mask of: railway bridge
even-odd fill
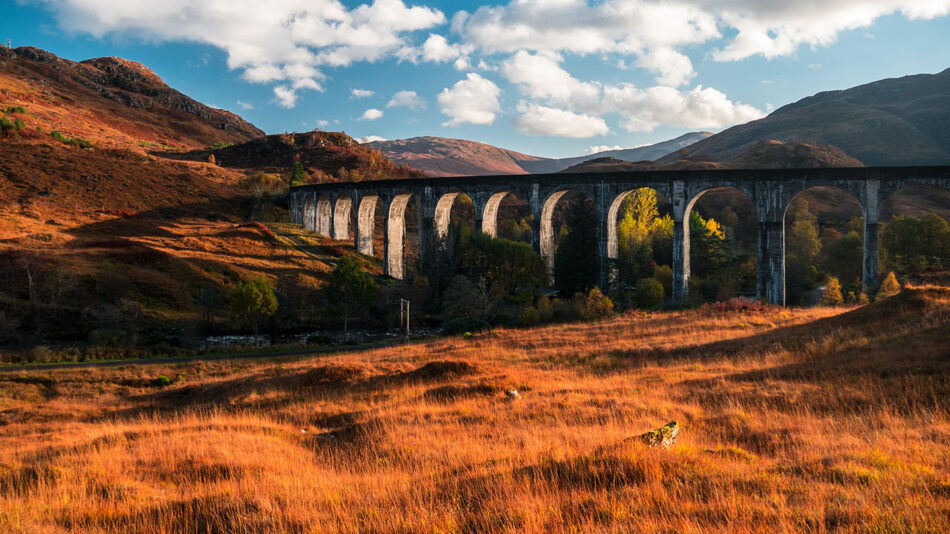
[[[407,206],[415,201],[421,253],[449,229],[451,208],[461,194],[469,196],[475,208],[476,228],[490,235],[497,236],[499,207],[510,194],[529,204],[532,214],[532,246],[541,255],[549,269],[553,269],[555,246],[554,209],[560,199],[572,191],[591,198],[599,216],[600,285],[607,277],[606,258],[618,258],[618,212],[625,197],[640,188],[651,188],[671,202],[674,222],[673,280],[672,297],[677,301],[687,300],[690,274],[689,213],[696,203],[707,192],[728,188],[739,190],[753,202],[758,230],[757,296],[771,303],[785,305],[785,213],[794,197],[813,187],[833,187],[847,192],[859,202],[864,214],[863,281],[865,291],[873,291],[878,281],[878,228],[881,206],[893,193],[909,185],[925,185],[950,191],[950,166],[748,170],[694,170],[482,176],[389,180],[317,184],[291,188],[290,199],[292,221],[318,233],[337,239],[353,239],[358,252],[372,256],[375,240],[375,214],[378,209],[384,214],[383,235],[383,274],[403,279],[407,272],[405,249]]]

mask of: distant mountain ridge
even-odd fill
[[[661,158],[659,163],[669,163],[677,160],[700,157],[730,160],[749,150],[755,143],[768,139],[838,147],[849,155],[870,166],[933,165],[950,165],[950,68],[937,74],[921,74],[881,80],[842,90],[821,92],[780,108],[764,118],[731,128]]]
[[[452,176],[549,173],[558,172],[581,162],[607,156],[635,161],[656,159],[713,135],[709,132],[692,132],[668,141],[636,148],[606,151],[583,156],[557,159],[533,156],[475,141],[429,136],[405,139],[369,142],[367,146],[379,151],[395,163],[407,165],[426,172],[430,176]]]

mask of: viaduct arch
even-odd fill
[[[758,236],[757,295],[772,304],[785,305],[785,213],[793,198],[807,189],[820,186],[841,189],[856,198],[864,213],[863,283],[867,292],[875,290],[878,279],[878,228],[880,209],[891,194],[910,185],[934,186],[950,191],[950,166],[923,167],[879,167],[807,169],[661,171],[426,178],[308,185],[291,188],[290,202],[293,221],[326,236],[347,239],[355,216],[354,244],[360,253],[373,255],[375,212],[380,208],[384,214],[384,274],[401,279],[407,274],[404,251],[406,208],[410,201],[416,202],[421,255],[429,251],[434,240],[446,232],[452,203],[462,193],[473,200],[477,228],[490,235],[497,235],[499,205],[510,193],[528,202],[532,212],[532,245],[549,267],[553,266],[554,230],[550,220],[555,204],[570,190],[591,198],[600,219],[599,246],[601,260],[600,279],[603,286],[607,276],[604,259],[616,256],[616,213],[624,197],[638,188],[649,187],[670,201],[674,221],[673,300],[684,301],[688,298],[689,272],[689,212],[703,194],[719,188],[735,188],[750,198],[754,205]]]

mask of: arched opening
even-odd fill
[[[823,289],[832,277],[840,282],[843,296],[857,299],[862,292],[864,241],[864,211],[858,200],[850,193],[840,188],[828,186],[815,186],[798,193],[786,207],[785,216],[785,260],[786,302],[796,305],[813,305],[821,300]]]
[[[394,196],[389,208],[387,226],[387,258],[385,259],[389,276],[399,279],[406,279],[413,270],[415,272],[419,253],[419,209],[412,193],[404,193]]]
[[[349,196],[343,195],[338,198],[334,209],[333,226],[333,238],[337,240],[351,240],[353,237],[353,201]]]
[[[547,197],[542,207],[540,226],[540,252],[549,273],[550,280],[561,290],[569,295],[600,283],[600,272],[601,268],[599,246],[600,217],[591,198],[581,193],[571,190],[560,190]]]
[[[475,211],[473,203],[470,197],[464,193],[458,192],[451,192],[445,194],[438,200],[435,211],[435,217],[436,235],[439,240],[444,239],[448,234],[451,224],[466,221],[474,227],[475,219]]]
[[[728,186],[708,189],[694,196],[687,205],[684,218],[685,260],[684,270],[688,284],[689,295],[692,301],[721,301],[740,296],[753,298],[757,296],[759,231],[758,218],[754,202],[748,192],[735,187]]]
[[[333,214],[332,205],[329,198],[325,195],[321,195],[317,198],[316,207],[316,214],[315,231],[322,236],[332,237],[332,232]]]
[[[303,214],[301,223],[305,230],[314,231],[316,228],[316,207],[315,196],[312,194],[304,194],[303,207]]]
[[[950,230],[947,225],[950,220],[950,191],[934,185],[910,184],[892,193],[881,203],[879,233],[880,245],[879,249],[881,274],[892,272],[901,277],[913,277],[923,282],[936,281],[946,277],[946,269],[950,268]]]
[[[532,239],[532,228],[533,216],[529,205],[526,201],[510,191],[501,191],[493,194],[486,203],[482,220],[482,232],[494,237],[530,243]]]
[[[357,219],[357,244],[358,252],[365,255],[383,259],[383,231],[386,214],[382,208],[382,200],[376,195],[365,195],[360,201]]]
[[[622,306],[639,305],[645,307],[656,305],[657,292],[638,298],[636,286],[640,283],[642,293],[646,293],[646,285],[654,282],[640,280],[653,279],[663,288],[663,299],[670,298],[672,291],[673,227],[672,206],[667,197],[651,188],[644,187],[626,190],[615,197],[608,208],[607,221],[607,260],[608,264],[607,281],[612,293]]]

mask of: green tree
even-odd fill
[[[343,257],[337,263],[335,269],[331,272],[326,285],[323,289],[324,296],[331,307],[342,314],[344,322],[344,339],[348,339],[348,326],[350,317],[362,312],[375,302],[378,295],[378,286],[373,278],[362,270],[358,262],[351,257]]]
[[[275,314],[278,308],[278,303],[272,282],[263,277],[256,277],[240,281],[230,294],[230,302],[231,314],[235,321],[244,326],[252,328],[255,338],[255,346],[257,343],[257,336],[261,322]]]
[[[566,221],[569,231],[561,239],[556,251],[554,274],[557,287],[565,294],[569,295],[579,291],[583,292],[594,286],[598,282],[600,262],[598,246],[599,222],[593,203],[589,198],[579,199],[571,205],[567,213]]]
[[[309,179],[307,174],[301,162],[296,161],[290,175],[290,181],[289,179],[290,186],[298,186],[307,184]]]
[[[642,308],[650,308],[658,305],[663,301],[665,294],[662,284],[654,278],[643,278],[636,283],[637,305]]]
[[[834,306],[841,305],[843,302],[842,288],[839,280],[834,277],[829,277],[821,299],[821,305]]]
[[[840,280],[844,280],[848,283],[856,283],[860,282],[863,260],[862,256],[863,238],[856,232],[850,232],[824,247],[822,265],[825,271]]]

